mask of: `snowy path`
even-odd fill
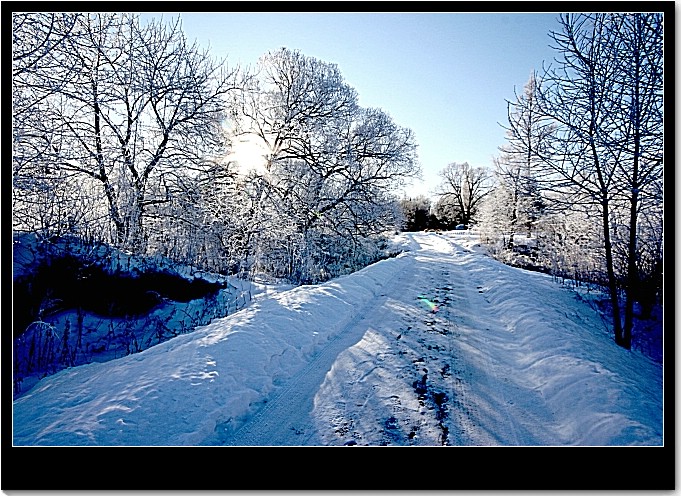
[[[400,236],[410,250],[356,272],[319,285],[299,287],[266,295],[241,311],[136,354],[115,360],[68,369],[46,378],[13,402],[14,445],[286,446],[324,445],[413,446],[659,445],[663,444],[662,367],[640,354],[617,347],[594,309],[546,275],[511,268],[467,248],[476,244],[470,233],[413,233]]]
[[[503,368],[495,363],[487,349],[494,344],[488,334],[505,333],[503,323],[495,319],[469,271],[470,260],[476,256],[442,238],[431,235],[412,235],[420,247],[410,254],[409,262],[383,288],[381,293],[368,302],[331,342],[246,424],[232,435],[226,435],[220,442],[230,445],[334,445],[338,444],[403,445],[526,445],[538,442],[521,427],[524,408],[530,402],[534,413],[548,411],[539,397],[524,398],[506,391],[508,384]],[[424,302],[423,297],[437,304],[437,312],[432,312]],[[547,412],[541,422],[551,422]]]

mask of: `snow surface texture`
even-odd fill
[[[470,248],[477,240],[469,233],[411,233],[399,235],[406,252],[323,284],[283,290],[255,300],[246,309],[136,354],[108,362],[79,366],[46,378],[13,403],[14,445],[195,445],[279,446],[310,445],[462,445],[553,446],[663,445],[662,365],[616,345],[594,309],[546,275],[510,268]]]

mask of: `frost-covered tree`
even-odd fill
[[[643,211],[642,207],[654,208],[654,188],[661,180],[662,158],[661,126],[662,120],[662,58],[661,54],[662,16],[599,14],[565,14],[560,17],[561,31],[550,33],[560,57],[555,66],[545,69],[537,85],[537,100],[542,118],[550,132],[543,141],[544,146],[536,152],[540,165],[536,176],[544,190],[551,193],[552,201],[599,217],[609,294],[612,302],[615,341],[627,349],[631,347],[632,303],[626,304],[624,325],[621,318],[619,289],[623,285],[630,302],[636,279],[636,240],[639,235],[637,220]],[[628,246],[626,267],[618,266],[616,258],[623,241]],[[511,125],[514,138],[523,141],[522,128]],[[647,203],[640,203],[641,191],[648,188],[651,195]],[[629,222],[621,220],[628,203]]]
[[[527,238],[532,237],[543,214],[546,206],[537,182],[534,178],[523,172],[524,168],[513,162],[513,157],[503,153],[504,149],[502,146],[502,155],[494,159],[495,168],[494,173],[496,187],[494,193],[484,199],[487,206],[485,210],[486,214],[479,222],[487,224],[486,229],[499,229],[504,241],[505,247],[511,250],[515,248],[516,235],[522,235]],[[496,218],[492,218],[489,214],[493,211],[497,212]]]
[[[578,285],[585,282],[607,285],[607,274],[605,270],[604,255],[600,219],[583,210],[561,209],[549,211],[538,223],[537,248],[536,264],[548,270],[555,278],[559,277]]]
[[[639,250],[639,238],[649,239],[659,232],[659,238],[652,244],[662,246],[661,217],[658,225],[638,222],[640,217],[650,222],[662,201],[657,192],[663,176],[663,15],[658,13],[613,14],[610,28],[618,42],[611,46],[611,57],[617,61],[616,85],[614,94],[609,95],[617,125],[612,136],[610,145],[623,153],[617,154],[618,178],[622,195],[628,204],[629,216],[627,224],[628,236],[626,244],[626,297],[623,336],[624,346],[630,347],[635,299],[649,302],[656,292],[656,285],[661,288],[661,280],[656,284],[649,284],[650,280],[660,278],[662,260],[660,248],[658,260],[651,264],[646,262]],[[646,285],[645,291],[652,294],[647,298],[639,288]]]
[[[508,206],[514,202],[513,191],[508,189],[505,183],[499,181],[490,191],[481,204],[478,213],[478,226],[482,242],[495,247],[495,251],[504,249],[509,246],[508,238],[513,224],[512,211]]]
[[[201,168],[208,157],[217,155],[225,144],[222,123],[224,116],[224,97],[235,87],[235,73],[186,40],[178,19],[168,24],[161,21],[142,23],[136,14],[84,14],[77,16],[69,36],[53,48],[57,58],[71,71],[58,90],[40,102],[40,111],[53,131],[49,149],[45,156],[51,167],[88,192],[98,191],[99,208],[92,209],[98,215],[105,215],[113,230],[112,238],[117,244],[141,251],[145,248],[144,220],[153,206],[171,201],[169,184],[188,171]],[[45,68],[40,75],[47,77]]]
[[[499,180],[510,194],[506,205],[511,216],[507,227],[509,248],[513,247],[515,234],[522,231],[530,238],[544,207],[534,174],[538,166],[538,157],[551,131],[551,126],[542,120],[536,94],[537,86],[535,75],[532,73],[521,95],[516,95],[516,102],[508,102],[508,114],[507,143],[500,148],[501,156],[495,159],[495,172]]]
[[[351,245],[351,252],[357,252],[365,239],[394,227],[396,220],[392,193],[408,179],[419,173],[414,137],[411,130],[396,125],[387,113],[379,109],[359,108],[356,91],[345,82],[337,66],[284,48],[264,55],[259,62],[256,76],[234,104],[235,114],[233,125],[236,134],[255,140],[266,150],[265,170],[260,175],[267,184],[265,199],[274,216],[285,220],[286,229],[277,231],[278,239],[268,241],[271,255],[289,261],[300,269],[293,269],[294,277],[305,279],[310,272],[317,274],[323,265],[339,263],[347,252],[345,245]]]
[[[606,95],[614,90],[616,67],[609,45],[614,42],[612,34],[607,27],[608,19],[606,14],[565,14],[560,17],[561,32],[552,32],[551,36],[561,57],[556,67],[549,67],[542,76],[537,92],[542,113],[553,126],[553,132],[544,149],[538,152],[542,158],[542,169],[538,175],[544,187],[552,192],[554,201],[596,212],[601,219],[610,297],[613,303],[615,341],[623,344],[618,287],[614,264],[611,219],[616,186],[616,151],[606,146],[602,139],[612,124],[608,108],[605,104]],[[520,133],[514,133],[520,139]]]
[[[60,56],[72,37],[78,36],[74,28],[81,14],[61,13],[12,13],[12,132],[13,226],[15,230],[34,231],[48,237],[65,233],[77,222],[82,223],[80,212],[87,211],[85,197],[75,189],[68,175],[61,172],[54,165],[52,157],[54,145],[59,129],[47,111],[51,99],[58,98],[60,93],[76,74],[76,65]]]

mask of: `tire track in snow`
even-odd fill
[[[388,293],[395,291],[400,282],[411,273],[414,262],[412,254],[403,257],[404,264],[380,289],[380,294],[366,302],[343,328],[313,357],[311,361],[292,377],[283,388],[267,401],[266,405],[231,435],[225,437],[219,433],[220,444],[231,446],[292,446],[319,445],[310,414],[313,410],[314,396],[337,357],[341,352],[357,343],[368,329],[368,325],[361,325],[365,321],[375,321],[377,317],[376,312],[387,312],[385,305]],[[220,426],[216,426],[216,430],[220,431]]]
[[[502,386],[503,376],[490,353],[491,342],[486,333],[503,326],[501,322],[491,321],[492,314],[489,308],[489,304],[482,294],[481,287],[475,286],[476,295],[472,286],[476,284],[471,276],[469,270],[467,274],[460,274],[461,277],[453,278],[453,282],[457,283],[457,290],[462,297],[461,327],[466,327],[476,331],[476,340],[482,344],[479,355],[483,360],[483,365],[478,368],[481,374],[476,375],[490,391],[490,397],[499,399],[497,410],[501,410],[496,417],[494,437],[503,440],[503,444],[520,445],[516,423],[508,408],[509,402]],[[457,271],[463,271],[470,258],[480,256],[451,240],[447,239],[448,243],[454,248],[455,252]],[[477,315],[479,322],[485,321],[485,326],[476,326],[471,320],[472,315]],[[484,415],[480,407],[474,407],[477,415]],[[474,312],[471,302],[476,299],[485,301],[476,303]],[[473,444],[487,444],[484,440],[480,438]],[[475,347],[472,340],[466,340],[467,344]],[[469,398],[473,395],[473,391],[469,391]],[[476,420],[484,420],[483,416]],[[482,406],[482,400],[477,402]],[[498,422],[503,418],[504,422]]]
[[[462,351],[456,344],[462,335],[458,322],[463,309],[465,314],[471,312],[470,299],[465,288],[466,274],[461,273],[460,261],[458,260],[459,248],[443,238],[437,238],[439,247],[434,247],[433,254],[424,254],[424,262],[429,266],[436,266],[430,271],[429,286],[443,290],[444,305],[440,306],[440,311],[433,316],[438,325],[449,329],[446,341],[448,359],[446,362],[447,370],[443,367],[440,372],[441,379],[450,395],[446,404],[448,417],[446,421],[448,428],[446,442],[450,445],[468,445],[475,444],[479,437],[476,433],[479,428],[476,423],[477,411],[476,405],[472,401],[474,394],[470,381],[472,372],[462,359]]]
[[[552,431],[557,428],[552,412],[542,395],[534,389],[528,388],[525,369],[527,365],[518,363],[524,361],[528,352],[516,333],[508,325],[486,294],[489,288],[495,281],[491,281],[487,263],[492,261],[483,256],[460,246],[450,240],[457,249],[468,254],[461,259],[462,267],[466,269],[468,283],[462,286],[469,300],[475,302],[475,313],[465,312],[467,316],[462,321],[462,327],[467,327],[469,338],[466,343],[472,350],[476,348],[485,365],[482,378],[488,390],[481,402],[487,402],[489,406],[496,405],[496,412],[489,411],[479,419],[487,424],[486,431],[493,435],[494,444],[524,446],[561,444],[556,436]],[[546,426],[546,431],[538,439],[536,435],[536,425]],[[503,357],[503,362],[496,360]]]
[[[469,349],[457,346],[463,332],[456,323],[462,314],[466,327],[464,338],[469,338],[472,333],[477,335],[475,343],[480,346],[480,329],[471,327],[473,323],[464,320],[473,314],[469,293],[472,286],[465,268],[450,244],[438,237],[414,235],[421,247],[416,253],[413,274],[399,295],[394,295],[403,306],[402,324],[397,338],[391,335],[391,328],[380,326],[373,337],[367,335],[349,357],[370,357],[350,363],[357,368],[335,377],[335,385],[327,392],[336,400],[329,416],[337,437],[328,436],[325,444],[348,443],[371,445],[492,445],[501,443],[489,432],[489,411],[480,400],[478,385],[483,384],[485,390],[490,391],[497,377],[491,380],[488,363],[478,358],[470,362],[466,354]],[[389,359],[383,362],[375,344],[381,341],[392,343]],[[418,301],[424,293],[440,307],[438,312],[430,312]],[[385,380],[389,377],[394,395],[388,397]],[[379,397],[375,397],[375,384],[383,384],[384,390]],[[371,354],[362,356],[362,349]],[[403,379],[394,382],[392,376]],[[504,434],[503,439],[507,440],[511,436]]]

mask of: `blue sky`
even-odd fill
[[[227,59],[228,64],[255,65],[262,54],[283,47],[296,49],[306,55],[337,65],[346,82],[356,89],[361,106],[383,108],[398,125],[412,129],[418,143],[424,183],[416,182],[407,192],[409,196],[428,194],[439,182],[438,172],[451,162],[467,162],[474,166],[491,166],[499,146],[504,144],[504,130],[499,123],[505,124],[507,99],[514,99],[514,89],[521,91],[531,72],[558,55],[550,46],[549,31],[559,29],[556,13],[287,13],[197,13],[181,12],[183,30],[188,39],[210,48],[214,57]],[[174,17],[179,13],[166,13],[163,17]]]

